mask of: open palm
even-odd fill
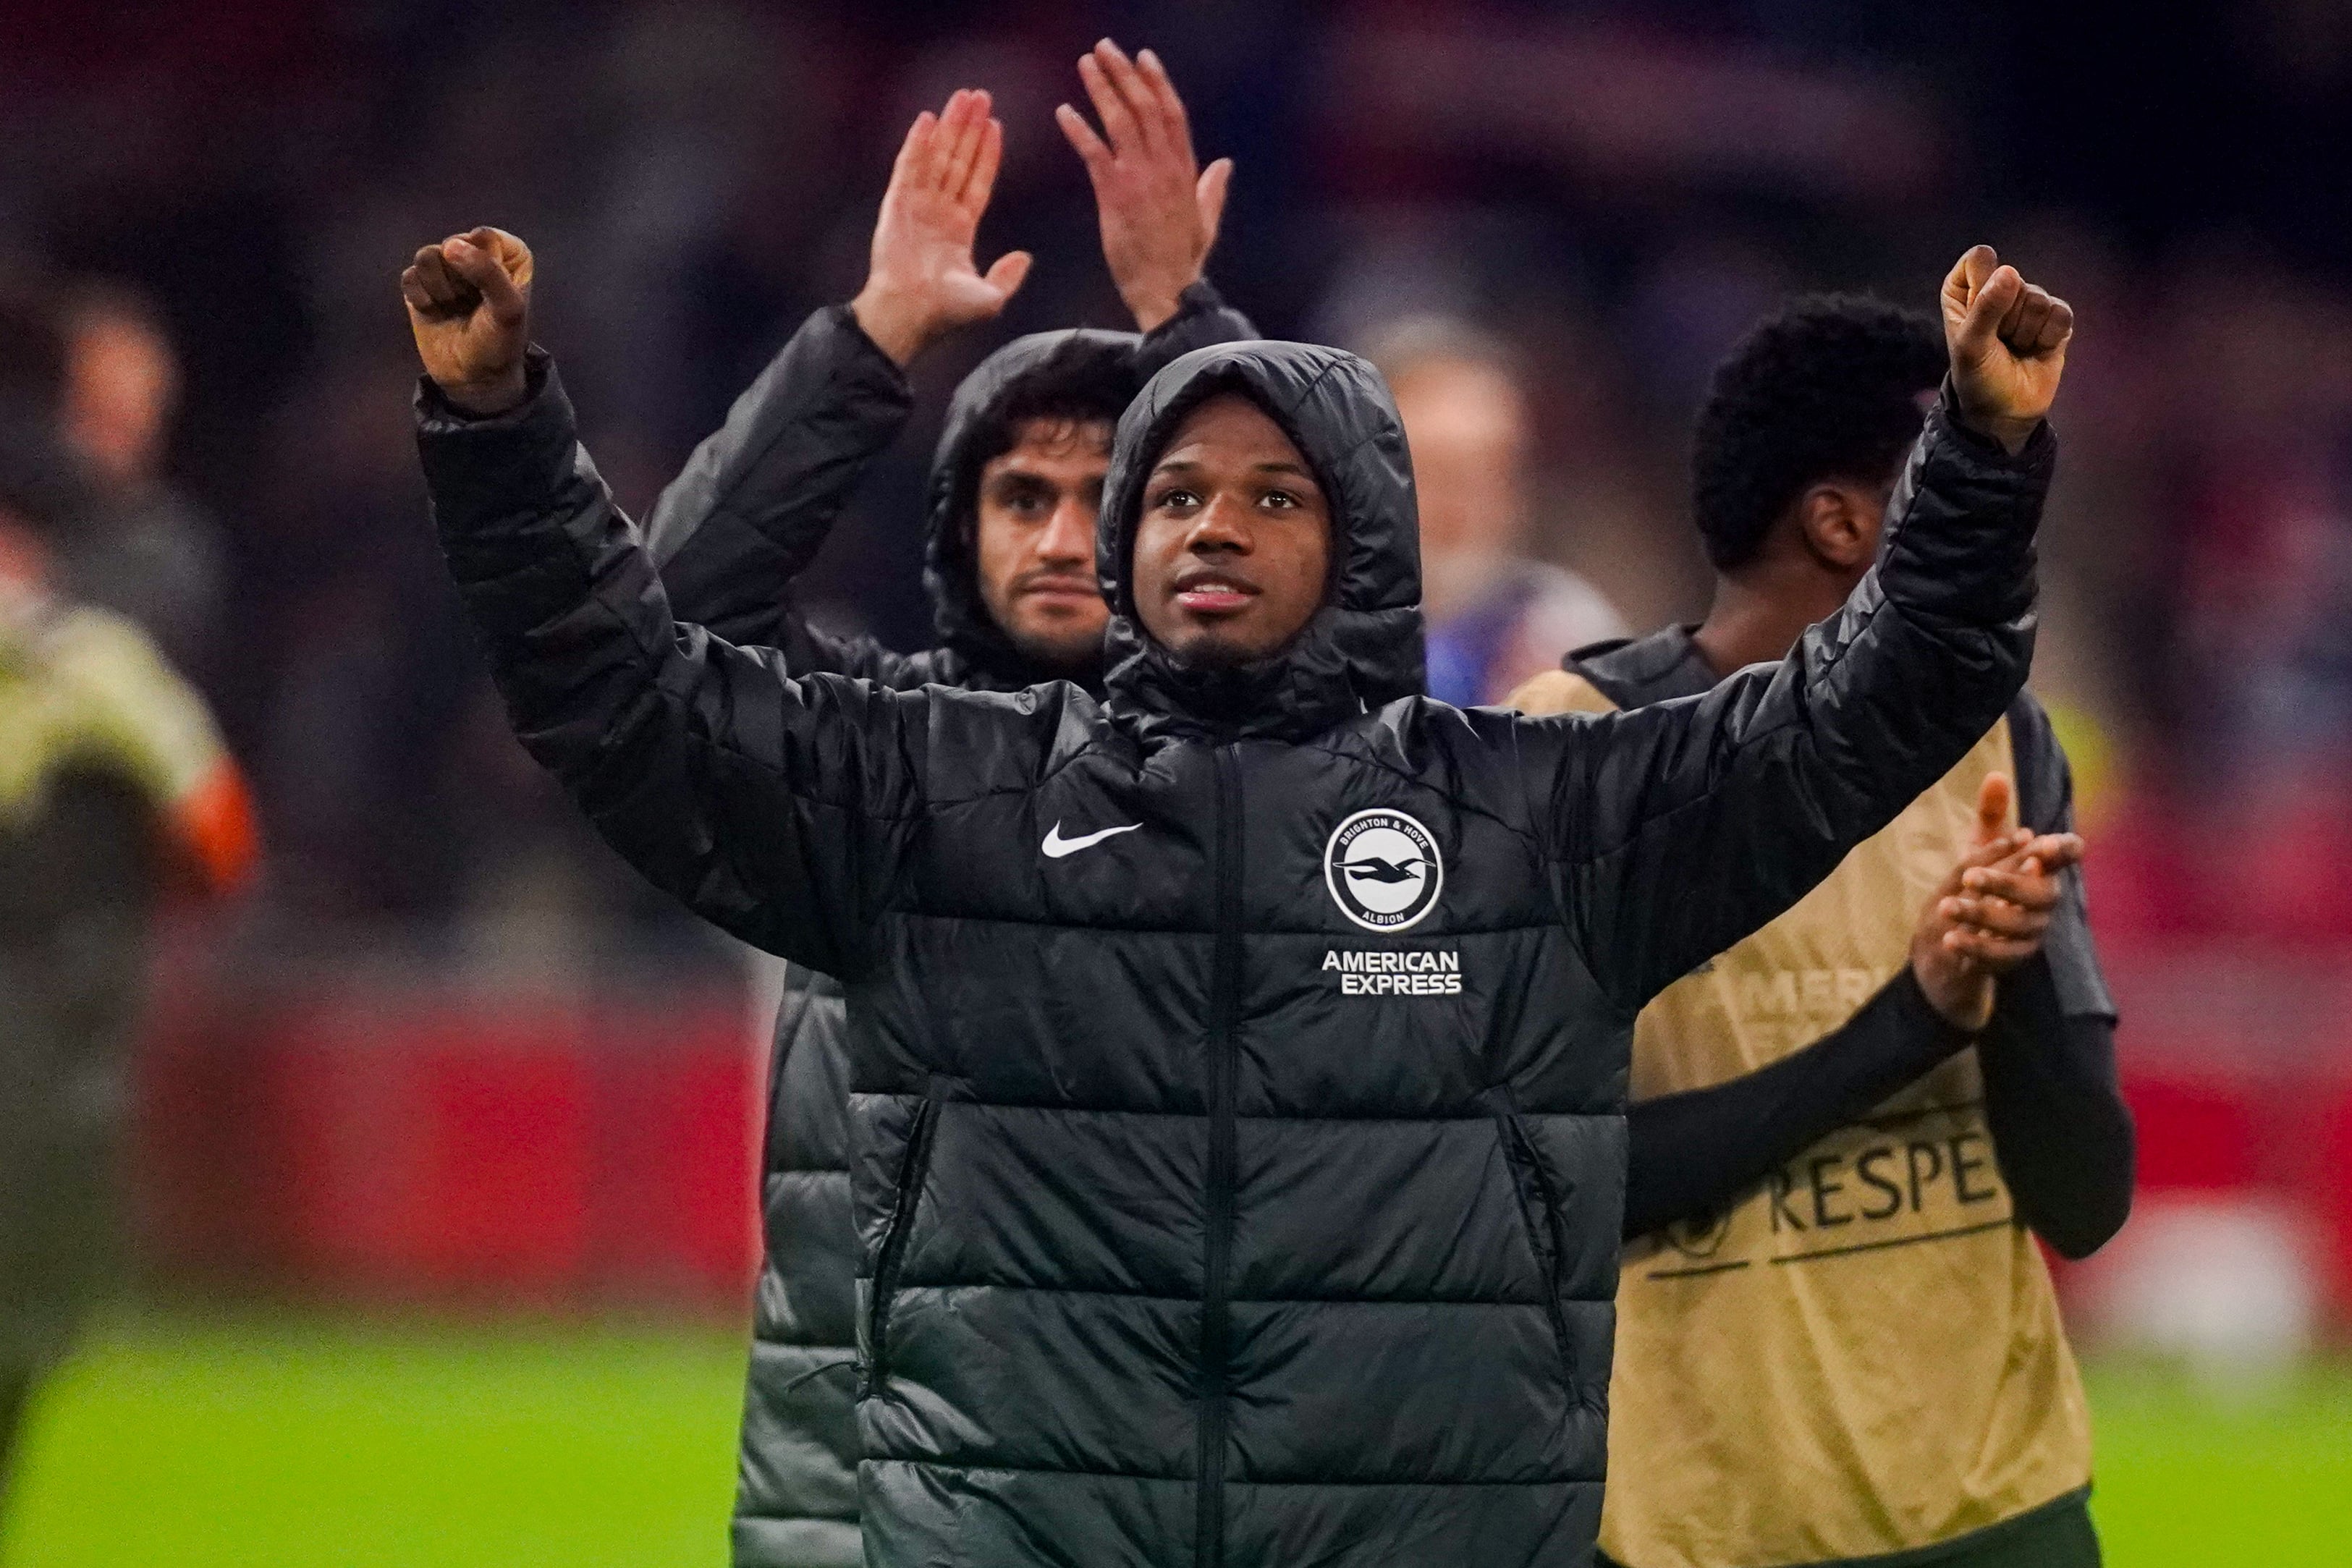
[[[934,338],[961,326],[997,315],[1021,285],[1032,262],[1026,252],[1008,252],[983,274],[976,267],[973,251],[978,225],[989,203],[1002,155],[1003,128],[991,115],[988,93],[966,89],[952,95],[941,113],[919,115],[902,144],[877,220],[867,283],[853,308],[865,329],[902,364]]]
[[[1114,281],[1141,330],[1151,331],[1177,313],[1182,291],[1198,279],[1216,238],[1234,165],[1230,159],[1218,159],[1204,171],[1198,167],[1185,108],[1159,57],[1146,48],[1133,60],[1107,37],[1078,61],[1079,75],[1104,128],[1098,134],[1071,104],[1059,105],[1055,118],[1084,162],[1096,194],[1103,251]]]

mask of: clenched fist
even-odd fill
[[[478,414],[498,413],[522,402],[526,392],[525,354],[528,344],[528,301],[534,267],[531,252],[516,235],[496,228],[479,227],[420,249],[400,280],[415,339],[426,372],[451,402]]]
[[[2021,448],[2053,404],[2074,324],[2072,308],[2039,287],[2026,283],[2015,267],[2001,264],[1992,246],[1979,244],[1961,256],[1942,285],[1941,306],[1955,390],[1963,416],[1973,428],[2000,441],[2012,454]]]

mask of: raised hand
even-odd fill
[[[528,300],[534,270],[532,253],[516,235],[487,225],[421,248],[400,278],[413,333],[426,372],[450,402],[477,413],[499,413],[522,402],[526,392],[524,362],[528,341]]]
[[[1215,241],[1233,169],[1232,159],[1218,159],[1204,171],[1199,170],[1183,105],[1159,57],[1147,47],[1132,61],[1107,37],[1078,61],[1079,75],[1104,129],[1099,136],[1078,110],[1066,103],[1056,109],[1056,120],[1085,163],[1096,193],[1104,255],[1116,285],[1141,330],[1151,331],[1176,314],[1181,292],[1198,279]]]
[[[2013,267],[2001,264],[1991,246],[1979,245],[1964,253],[1948,276],[1941,290],[1941,306],[1955,389],[1962,413],[1971,425],[2013,452],[2019,450],[2051,407],[2061,379],[2074,321],[2072,308],[2037,286],[2027,284]]]
[[[864,332],[902,368],[932,341],[954,329],[998,315],[1024,279],[1033,261],[1027,252],[1008,252],[981,274],[972,257],[977,225],[990,201],[1003,151],[1003,126],[990,115],[991,95],[981,89],[961,89],[952,94],[941,112],[919,114],[901,146],[877,219],[867,281],[850,307]]]
[[[1932,1005],[1954,1026],[1973,1031],[1984,1028],[1993,1009],[1997,978],[2038,952],[2061,898],[2059,873],[2083,858],[2084,841],[2074,833],[2037,835],[2028,830],[2004,828],[2013,788],[2006,775],[1990,774],[1980,790],[1975,842],[1923,909],[1912,944],[1912,968]]]

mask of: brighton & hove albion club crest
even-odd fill
[[[1355,812],[1340,822],[1328,841],[1324,860],[1327,885],[1341,911],[1358,925],[1379,932],[1398,932],[1417,924],[1433,906],[1443,887],[1443,864],[1435,841],[1422,823],[1408,814],[1383,808]]]

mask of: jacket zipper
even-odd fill
[[[1209,1072],[1210,1136],[1202,1343],[1202,1406],[1198,1424],[1196,1568],[1220,1568],[1223,1558],[1223,1511],[1230,1312],[1227,1296],[1234,1205],[1235,1128],[1235,1031],[1241,957],[1240,915],[1241,873],[1240,860],[1241,793],[1237,747],[1227,745],[1216,750],[1215,940],[1212,985]]]
[[[1515,1169],[1515,1186],[1519,1191],[1523,1221],[1538,1264],[1546,1307],[1565,1376],[1571,1373],[1573,1365],[1569,1333],[1559,1293],[1564,1254],[1564,1229],[1559,1199],[1520,1120],[1515,1113],[1497,1115],[1507,1161]],[[1533,1192],[1533,1203],[1528,1202],[1528,1188]],[[1525,1184],[1516,1178],[1523,1172]]]
[[[886,1375],[887,1320],[913,1219],[927,1174],[939,1103],[935,1091],[927,1090],[914,1125],[901,1167],[889,1228],[877,1266],[869,1317],[869,1353],[866,1384],[868,1392],[881,1388]]]

